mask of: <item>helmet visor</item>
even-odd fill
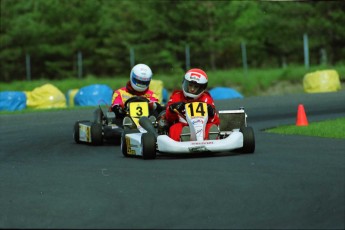
[[[188,94],[198,95],[203,92],[206,88],[207,87],[207,83],[205,84],[200,84],[195,81],[190,81],[184,80],[183,84],[183,88],[185,92],[190,93]]]
[[[139,80],[135,74],[133,72],[132,83],[138,87],[143,88],[148,88],[150,84],[151,79],[144,81],[146,80]]]

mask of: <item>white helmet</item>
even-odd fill
[[[149,87],[150,82],[152,78],[152,72],[149,66],[148,66],[144,64],[136,64],[132,69],[130,75],[130,82],[133,89],[139,92],[142,92],[148,89]]]
[[[185,74],[184,79],[182,85],[182,89],[185,97],[196,99],[204,92],[207,87],[208,82],[208,78],[206,74],[203,70],[195,68],[191,69]]]

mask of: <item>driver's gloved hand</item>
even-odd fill
[[[119,105],[116,105],[112,106],[111,110],[115,113],[116,117],[124,117],[124,116],[126,113],[124,109]]]
[[[157,103],[155,102],[149,102],[149,109],[152,110],[156,110],[157,106]]]
[[[163,107],[159,102],[150,102],[149,105],[150,110],[155,111],[156,114],[158,114],[162,111],[166,109],[164,108]]]
[[[209,104],[207,104],[207,108],[209,117],[213,117],[215,114],[215,109]]]
[[[176,102],[178,103],[174,103],[169,106],[169,110],[172,112],[176,112],[173,110],[176,110],[180,112],[181,114],[185,108],[185,102]]]
[[[164,110],[165,110],[165,108],[157,102],[150,102],[149,104],[150,114],[156,117],[158,116],[158,114]]]

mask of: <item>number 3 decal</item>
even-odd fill
[[[136,109],[137,111],[136,115],[138,116],[142,116],[143,112],[142,111],[142,107],[138,106]]]
[[[135,117],[148,116],[149,115],[149,111],[148,104],[147,102],[133,102],[129,105],[130,107],[130,115],[131,117]]]

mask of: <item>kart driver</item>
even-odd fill
[[[210,94],[206,91],[208,80],[206,73],[202,69],[193,68],[186,72],[182,84],[182,90],[175,90],[172,94],[167,104],[165,118],[169,125],[171,125],[169,129],[169,137],[176,141],[180,141],[180,133],[190,133],[189,128],[186,121],[181,114],[184,114],[185,104],[191,102],[207,102],[208,117],[208,121],[206,125],[205,134],[205,139],[217,139],[218,134],[215,135],[213,134],[209,136],[209,133],[219,133],[219,125],[220,123],[218,114],[215,108],[214,102]]]
[[[124,110],[124,105],[127,100],[135,96],[139,96],[147,98],[150,101],[149,106],[150,114],[156,115],[162,110],[163,110],[162,106],[158,103],[158,98],[155,93],[151,89],[150,91],[149,87],[152,77],[152,72],[149,66],[145,64],[136,64],[132,69],[130,73],[130,79],[127,83],[126,86],[121,88],[114,91],[112,99],[112,104],[109,110],[114,112],[117,118],[122,118],[127,114]]]

